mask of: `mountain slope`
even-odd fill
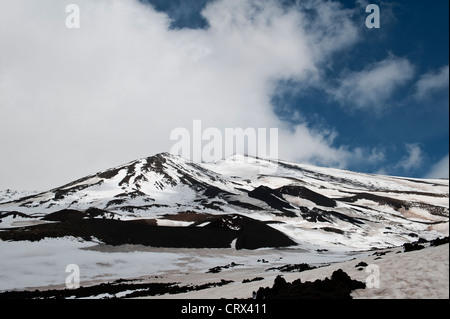
[[[18,190],[5,189],[7,190],[0,190],[0,203],[3,202],[7,202],[22,198],[36,193],[37,192],[16,191]]]
[[[449,180],[424,180],[364,174],[341,170],[289,163],[284,161],[274,162],[240,156],[234,156],[216,163],[195,163],[164,153],[135,161],[91,175],[52,190],[0,203],[0,227],[6,229],[49,223],[48,216],[61,211],[66,215],[68,209],[82,213],[92,208],[99,210],[93,215],[83,215],[85,219],[124,220],[145,220],[154,227],[171,227],[167,231],[178,232],[175,227],[201,228],[218,218],[232,220],[231,216],[249,219],[251,225],[259,223],[288,237],[290,241],[282,239],[283,245],[297,244],[304,247],[356,249],[360,250],[402,245],[419,237],[430,239],[448,235],[449,207]],[[235,234],[226,240],[228,246],[231,239],[240,237]],[[230,223],[227,228],[231,230],[237,226]],[[162,245],[160,240],[148,244]],[[264,247],[261,242],[252,248]]]

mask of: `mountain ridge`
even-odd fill
[[[305,245],[367,249],[401,245],[415,240],[419,237],[430,239],[441,236],[448,236],[449,199],[448,180],[413,179],[361,173],[282,161],[271,161],[238,155],[213,163],[195,163],[168,153],[160,153],[95,173],[47,191],[0,203],[0,228],[13,230],[20,225],[24,227],[46,223],[45,218],[50,214],[68,209],[83,212],[93,208],[108,212],[92,218],[114,219],[123,221],[138,220],[153,220],[156,226],[190,227],[189,221],[182,220],[188,211],[207,216],[230,216],[237,215],[264,223],[270,223],[270,227],[280,232],[299,245]],[[16,219],[10,217],[13,212],[20,213]]]

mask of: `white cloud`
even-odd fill
[[[345,105],[362,109],[366,109],[370,108],[376,110],[380,110],[386,107],[386,103],[390,98],[397,88],[403,85],[413,78],[414,74],[414,67],[407,59],[391,56],[383,60],[369,65],[361,71],[344,74],[339,86],[329,91],[333,97],[342,104]]]
[[[415,97],[418,99],[424,99],[428,97],[432,94],[449,88],[449,65],[443,67],[439,70],[434,72],[430,72],[425,74],[421,76],[419,80],[416,84],[416,90]]]
[[[399,162],[397,166],[407,172],[417,168],[421,166],[423,162],[423,154],[422,150],[418,144],[405,144],[406,152],[407,150],[407,155]]]
[[[430,170],[426,175],[425,178],[449,178],[449,154],[448,154],[438,162],[433,165]]]
[[[358,28],[351,22],[351,12],[343,10],[337,2],[311,0],[287,11],[274,0],[219,0],[209,4],[203,12],[211,27],[203,30],[171,30],[169,17],[135,0],[77,0],[81,14],[81,29],[65,28],[65,7],[73,1],[47,0],[38,1],[8,0],[2,2],[0,13],[0,38],[3,46],[0,52],[0,143],[1,147],[0,188],[42,189],[56,186],[89,173],[138,158],[169,150],[173,143],[169,138],[171,130],[177,127],[191,128],[193,119],[201,119],[205,127],[280,128],[280,157],[284,159],[328,163],[344,166],[354,159],[353,154],[360,152],[347,147],[334,148],[332,134],[312,130],[304,124],[291,130],[275,116],[270,101],[273,80],[291,77],[301,79],[317,72],[318,64],[333,54],[353,44],[358,38]],[[375,70],[381,68],[391,84],[395,85],[404,81],[389,72],[404,70],[410,63],[393,58],[390,64],[366,71],[366,76],[377,78]],[[379,83],[375,89],[382,93],[389,90]],[[334,28],[337,21],[342,28]],[[364,87],[360,78],[360,91]]]

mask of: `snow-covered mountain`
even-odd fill
[[[7,189],[5,190],[0,190],[0,203],[2,202],[6,202],[15,200],[21,198],[31,195],[36,194],[36,192],[22,191]]]
[[[0,202],[0,228],[10,231],[12,237],[17,238],[18,226],[41,225],[42,236],[55,236],[55,230],[49,228],[57,221],[62,224],[75,216],[79,219],[109,222],[111,231],[120,229],[112,221],[130,222],[151,225],[154,234],[163,229],[176,232],[175,236],[203,236],[212,226],[226,228],[228,232],[225,236],[230,245],[235,244],[237,238],[242,248],[257,248],[265,245],[261,235],[256,246],[245,246],[246,238],[253,236],[258,232],[272,238],[283,235],[280,246],[296,245],[326,249],[337,247],[359,250],[401,245],[419,238],[432,239],[441,236],[448,236],[449,222],[449,181],[416,179],[365,174],[335,169],[296,164],[282,161],[274,162],[237,155],[215,163],[195,163],[167,153],[138,160],[88,176],[46,192]],[[152,239],[144,243],[151,245],[166,245],[161,239]],[[103,233],[103,223],[101,237],[109,239],[111,243],[120,243]],[[81,234],[63,233],[88,237],[88,230]],[[188,229],[196,235],[180,233]],[[136,235],[141,229],[132,229]],[[253,229],[245,234],[244,229]],[[94,232],[93,237],[101,236]],[[100,229],[96,223],[95,230]]]

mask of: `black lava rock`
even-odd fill
[[[298,279],[291,283],[287,283],[283,277],[277,275],[272,288],[267,287],[259,289],[253,296],[256,299],[350,299],[352,298],[350,294],[354,289],[363,289],[366,287],[365,283],[351,279],[342,269],[340,269],[332,273],[331,279],[327,278],[323,280],[317,280],[313,282],[308,282],[302,283],[300,279]]]

